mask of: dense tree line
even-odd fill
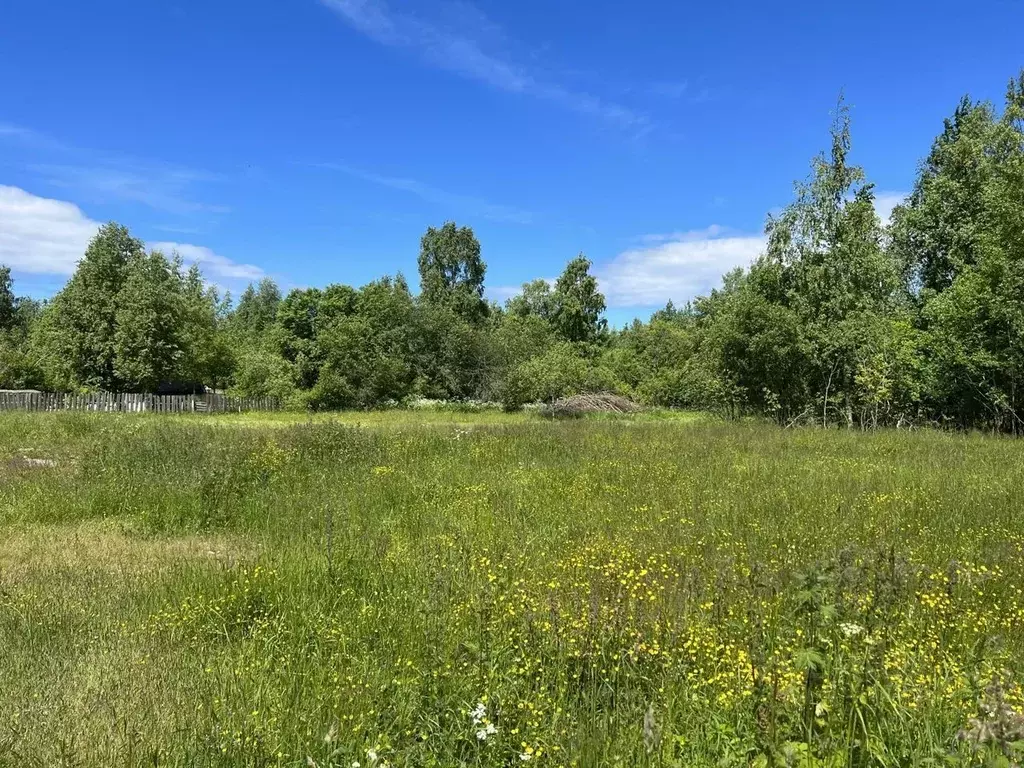
[[[336,284],[282,293],[270,279],[248,287],[235,303],[208,287],[195,267],[185,270],[177,256],[150,252],[121,225],[102,227],[65,288],[46,304],[14,296],[9,270],[0,270],[0,386],[137,391],[210,386],[246,395],[274,395],[295,406],[316,409],[371,407],[412,397],[497,400],[510,408],[582,391],[615,390],[651,404],[770,415],[783,423],[807,421],[853,425],[937,423],[1021,432],[1024,419],[1024,74],[1010,83],[1001,114],[991,104],[962,99],[921,165],[913,191],[885,225],[875,213],[873,186],[849,159],[851,146],[848,110],[840,103],[827,152],[818,156],[787,209],[767,222],[765,251],[750,267],[726,274],[720,287],[680,308],[669,306],[619,331],[609,329],[604,319],[605,300],[583,254],[569,261],[555,285],[534,280],[502,306],[484,299],[485,264],[473,230],[448,222],[423,234],[418,261],[420,292],[415,296],[403,276],[384,277],[359,288]]]

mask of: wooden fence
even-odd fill
[[[29,392],[0,392],[0,411],[14,410],[25,411],[63,411],[67,410],[105,412],[151,412],[180,413],[191,412],[214,413],[279,410],[279,403],[276,398],[242,398],[216,394],[194,395],[159,395],[103,392],[84,394]]]

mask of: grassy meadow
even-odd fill
[[[792,430],[698,419],[648,417],[552,422],[530,415],[390,412],[311,420],[286,416],[0,415],[0,765],[93,766],[854,766],[1011,765],[1024,734],[1024,487],[1023,446],[1010,439],[929,432]]]

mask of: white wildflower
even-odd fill
[[[487,711],[486,707],[483,702],[479,702],[471,712],[470,715],[473,721],[474,725],[478,725],[486,719]]]
[[[378,757],[377,752],[373,749],[367,749],[367,758],[372,765],[378,762]]]
[[[524,752],[519,754],[519,759],[524,762],[528,761],[532,759],[532,755],[528,753]]]
[[[840,628],[844,635],[849,638],[859,635],[864,631],[863,627],[855,623],[850,622],[840,623]]]

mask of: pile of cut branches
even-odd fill
[[[641,410],[640,406],[627,398],[611,393],[588,393],[558,399],[549,405],[545,410],[548,415],[559,417],[573,417],[596,413],[632,413]]]

